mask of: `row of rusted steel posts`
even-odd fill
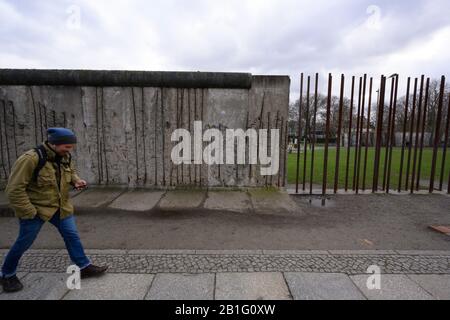
[[[382,75],[377,93],[375,132],[375,148],[372,172],[368,172],[369,137],[371,126],[373,78],[365,74],[359,78],[357,103],[355,103],[355,75],[351,79],[351,90],[348,114],[348,129],[344,125],[345,77],[343,73],[340,78],[339,103],[335,137],[336,143],[335,167],[333,189],[334,193],[338,193],[342,134],[348,130],[344,183],[344,190],[348,191],[350,184],[349,179],[351,151],[353,147],[353,172],[351,186],[353,192],[365,191],[367,177],[372,173],[372,192],[384,191],[388,194],[393,186],[398,192],[405,191],[412,193],[419,190],[423,156],[424,142],[430,95],[430,79],[422,75],[419,79],[414,77],[414,86],[411,94],[411,77],[407,78],[405,102],[403,106],[397,106],[398,97],[399,75],[395,73],[389,77]],[[318,94],[319,73],[315,74],[313,99],[311,99],[311,76],[306,77],[306,96],[304,100],[304,73],[300,77],[300,95],[298,115],[297,146],[296,179],[296,193],[300,192],[299,187],[306,194],[307,179],[309,179],[309,194],[313,194],[314,155],[316,146],[316,133],[318,106]],[[428,191],[432,193],[435,189],[436,169],[442,127],[444,136],[438,188],[442,192],[446,166],[446,155],[449,137],[450,93],[446,115],[444,115],[445,77],[441,76],[436,115],[434,122],[434,136],[430,178]],[[331,72],[328,76],[325,117],[325,131],[322,188],[321,195],[327,194],[327,178],[331,130],[330,120],[333,78]],[[396,188],[392,184],[391,177],[393,153],[395,142],[395,127],[402,125],[402,136],[399,175]],[[307,164],[308,146],[311,152],[309,177],[307,177]],[[403,113],[403,123],[396,124],[396,116],[399,111]],[[450,174],[446,192],[450,193]],[[386,101],[386,91],[389,90],[389,105]],[[405,159],[407,172],[403,175]],[[445,127],[440,126],[445,116]],[[355,143],[352,143],[352,132],[355,137]],[[368,87],[368,99],[366,105],[367,85]],[[303,136],[303,159],[301,155]],[[314,100],[312,110],[310,100]],[[384,156],[382,160],[382,149],[384,149]],[[303,160],[303,168],[301,168],[301,160]],[[384,167],[381,173],[381,163]],[[404,111],[399,110],[403,107]]]

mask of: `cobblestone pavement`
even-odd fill
[[[246,250],[242,251],[174,250],[87,250],[88,254],[94,263],[109,266],[112,273],[138,273],[142,274],[165,273],[198,273],[221,272],[304,272],[341,273],[349,275],[366,273],[369,266],[376,265],[380,267],[382,273],[391,274],[450,274],[450,251],[388,251],[384,252],[368,251],[363,252],[359,251],[280,251]],[[64,250],[31,250],[22,258],[19,271],[26,272],[65,272],[66,268],[71,264],[67,254]],[[6,250],[2,250],[0,254],[5,254]]]

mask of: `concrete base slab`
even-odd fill
[[[109,206],[111,208],[124,210],[129,211],[147,211],[152,209],[160,200],[164,193],[163,191],[138,191],[130,191],[123,194],[113,201]]]
[[[236,191],[218,191],[214,192],[208,192],[208,197],[205,202],[204,206],[206,209],[225,210],[246,213],[250,213],[252,209],[251,202],[250,198],[246,192]]]
[[[143,300],[152,283],[154,276],[153,274],[107,274],[99,278],[81,279],[81,290],[71,290],[64,298],[64,300]]]
[[[260,273],[216,273],[216,290],[215,299],[220,300],[290,300],[291,297],[282,273],[258,272]]]
[[[249,192],[251,196],[251,199],[254,210],[259,213],[274,214],[286,214],[286,213],[298,215],[301,214],[301,210],[296,204],[290,197],[287,193],[276,190],[268,189],[250,189]]]
[[[152,285],[148,294],[145,300],[212,300],[214,292],[214,274],[210,273],[198,274],[166,274],[162,273],[156,275]]]
[[[368,275],[359,275],[351,276],[351,278],[368,299],[373,300],[426,300],[433,299],[433,297],[417,284],[410,279],[405,275],[385,275],[381,274],[381,289],[376,289],[368,290],[367,285]]]
[[[158,207],[163,210],[189,209],[196,208],[200,206],[204,200],[207,192],[201,191],[173,190],[175,191],[168,191],[162,199]]]
[[[441,300],[450,300],[450,275],[409,275],[408,277],[429,293],[435,298]]]
[[[124,189],[118,188],[110,188],[106,189],[98,188],[92,188],[94,189],[89,189],[83,192],[72,200],[72,202],[75,207],[86,208],[91,207],[89,208],[94,208],[103,206],[114,200],[116,198],[122,193],[124,192]]]
[[[353,283],[347,275],[335,273],[298,273],[285,273],[286,281],[295,300],[362,300],[365,298]]]
[[[24,278],[20,279],[24,286],[24,290],[14,293],[4,293],[0,294],[0,300],[60,300],[66,293],[68,291],[66,283],[68,274],[62,273],[34,273],[32,274],[27,274]]]
[[[73,198],[79,195],[85,191],[86,190],[71,190],[69,191],[69,195],[72,199]]]

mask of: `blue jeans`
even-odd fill
[[[37,216],[33,219],[19,219],[20,227],[19,236],[7,255],[2,267],[2,275],[7,278],[15,275],[19,261],[23,254],[30,248],[37,236],[42,226],[46,222]],[[49,221],[51,223],[56,227],[63,238],[71,260],[81,269],[85,268],[90,264],[90,260],[86,256],[80,240],[73,215],[64,219],[60,219],[59,209]]]

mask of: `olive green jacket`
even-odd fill
[[[72,215],[74,210],[69,198],[69,193],[71,186],[75,184],[80,179],[77,174],[72,159],[69,166],[69,156],[67,155],[62,158],[59,171],[60,183],[58,187],[57,178],[58,165],[54,162],[56,153],[45,141],[43,144],[47,151],[47,161],[44,167],[40,171],[36,182],[32,179],[34,171],[38,163],[39,157],[34,149],[28,151],[20,156],[16,161],[11,171],[5,191],[9,201],[10,207],[14,209],[16,217],[23,219],[32,219],[37,215],[45,221],[49,221],[59,208],[60,210],[61,219]]]

